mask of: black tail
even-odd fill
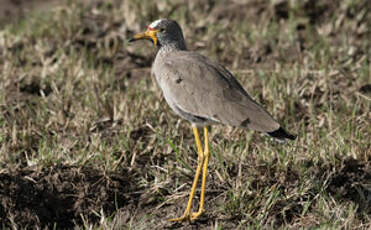
[[[295,140],[296,138],[296,136],[289,133],[281,127],[280,128],[272,132],[268,132],[267,134],[268,134],[272,137],[277,138],[279,140],[284,141],[286,139]]]

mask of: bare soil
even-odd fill
[[[88,217],[90,221],[94,222],[99,221],[99,217],[92,211],[99,213],[101,209],[106,213],[113,213],[117,208],[128,207],[136,200],[134,193],[136,189],[133,177],[126,172],[119,172],[108,174],[101,170],[91,167],[79,167],[63,165],[59,165],[40,170],[33,168],[23,168],[15,169],[10,172],[0,173],[0,198],[1,202],[0,211],[0,223],[6,224],[10,220],[20,227],[52,227],[56,223],[59,228],[71,228],[77,224],[81,224],[81,215]]]
[[[156,200],[156,194],[150,193],[144,189],[139,187],[134,173],[125,171],[108,172],[91,166],[78,166],[58,165],[40,170],[32,167],[14,169],[7,172],[0,173],[0,222],[7,226],[10,221],[23,228],[30,227],[52,228],[57,223],[58,229],[71,228],[76,225],[82,225],[81,215],[87,217],[90,223],[98,223],[100,219],[97,213],[116,214],[116,219],[124,224],[134,215],[139,220],[151,214],[157,218],[163,219],[158,225],[169,228],[196,229],[212,225],[216,220],[230,225],[230,229],[237,227],[233,223],[242,217],[236,216],[226,216],[221,213],[215,213],[209,212],[194,223],[182,224],[166,222],[168,218],[179,216],[183,213],[183,206],[173,204],[159,205],[163,202]],[[318,177],[318,185],[326,179],[330,183],[325,192],[331,195],[336,195],[339,200],[357,203],[360,212],[365,211],[371,215],[371,202],[363,203],[364,198],[371,195],[366,187],[360,186],[371,182],[371,166],[360,163],[353,159],[343,161],[341,168],[337,169],[331,165],[323,165],[310,162],[306,163],[309,171]],[[283,192],[298,183],[299,178],[296,171],[287,169],[288,173],[279,181],[273,179],[277,175],[269,175],[276,170],[267,165],[255,169],[249,168],[244,169],[245,173],[253,172],[260,177],[251,183],[251,188],[267,187],[274,186],[278,181]],[[302,212],[304,207],[300,205],[300,201],[313,199],[314,191],[296,201],[296,205],[286,210],[283,217],[280,209],[288,204],[276,204],[276,213],[272,213],[277,219],[283,221],[279,225],[286,221],[291,221]],[[206,209],[211,211],[219,202],[225,202],[226,196],[220,196],[226,187],[215,180],[210,180],[208,186]],[[331,177],[326,177],[328,170],[336,170]],[[181,200],[178,204],[186,203],[188,196],[184,196]],[[161,191],[161,195],[166,195],[167,191],[165,189]],[[253,199],[253,197],[246,196],[245,199]]]

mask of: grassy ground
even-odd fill
[[[135,229],[297,229],[371,229],[371,88],[370,5],[366,0],[319,3],[313,0],[299,1],[248,1],[244,3],[213,1],[110,1],[96,0],[83,4],[73,1],[44,12],[31,13],[16,23],[4,25],[0,33],[0,221],[2,228],[38,228]],[[184,210],[197,162],[197,156],[191,130],[188,123],[179,119],[168,107],[149,70],[156,51],[150,43],[142,42],[128,46],[127,39],[134,33],[144,30],[151,21],[161,17],[167,17],[177,20],[183,28],[189,49],[198,51],[222,63],[232,71],[248,92],[279,120],[289,131],[298,134],[298,140],[284,145],[277,144],[261,134],[221,125],[211,127],[211,156],[206,193],[206,214],[194,223],[170,223],[166,219],[180,216]]]

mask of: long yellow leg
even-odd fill
[[[181,217],[168,220],[171,221],[183,221],[187,219],[190,219],[190,212],[192,204],[192,202],[196,188],[199,177],[204,161],[204,156],[202,148],[201,142],[198,131],[197,127],[193,127],[193,130],[196,142],[198,153],[198,163],[194,179],[186,209],[184,213]]]
[[[201,193],[200,204],[198,212],[196,212],[192,213],[191,218],[191,220],[194,220],[198,218],[204,211],[204,204],[205,192],[206,182],[207,170],[209,159],[210,154],[209,145],[208,138],[209,140],[208,133],[208,129],[206,125],[204,128],[204,156],[203,171],[202,180]]]

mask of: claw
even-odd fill
[[[190,219],[192,221],[198,219],[198,217],[202,215],[203,211],[202,209],[202,211],[194,212],[191,214]]]
[[[170,219],[169,220],[169,221],[174,222],[182,222],[186,220],[191,220],[190,214],[188,213],[184,213],[181,217]]]

